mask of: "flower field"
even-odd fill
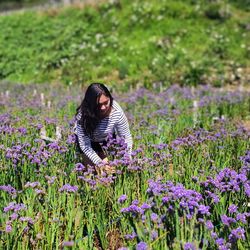
[[[113,93],[115,98],[124,109],[129,120],[134,142],[132,162],[128,160],[122,149],[122,140],[117,139],[109,144],[118,146],[111,153],[110,164],[116,167],[116,174],[109,176],[96,176],[94,170],[82,165],[80,156],[75,153],[73,128],[75,110],[81,99],[84,91],[75,86],[65,87],[58,85],[28,85],[1,83],[0,114],[0,200],[0,249],[7,249],[167,249],[248,249],[250,240],[249,224],[250,168],[249,128],[245,125],[250,116],[250,94],[244,89],[229,90],[210,87],[206,85],[195,88],[184,88],[174,85],[166,89],[158,85],[152,90],[140,88],[122,93]],[[50,141],[46,137],[56,139]]]

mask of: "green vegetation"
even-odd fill
[[[0,0],[0,11],[6,11],[15,10],[27,7],[32,7],[36,6],[40,4],[44,4],[48,3],[49,0]]]
[[[128,116],[134,143],[132,160],[129,162],[123,158],[120,150],[113,156],[116,160],[112,161],[112,148],[108,158],[117,171],[114,176],[96,175],[93,168],[81,165],[81,158],[76,155],[72,128],[76,105],[76,101],[80,101],[82,94],[78,85],[74,86],[35,84],[7,84],[1,84],[0,114],[0,201],[0,228],[1,234],[0,249],[66,249],[70,245],[74,250],[85,249],[107,249],[188,250],[192,249],[211,250],[221,249],[238,250],[248,249],[250,240],[249,223],[250,171],[249,128],[240,121],[249,120],[250,114],[250,97],[249,92],[239,90],[232,92],[200,85],[196,88],[180,88],[176,84],[158,93],[143,88],[115,96]],[[41,138],[42,127],[49,137],[56,138],[57,125],[61,127],[61,140],[51,143]]]
[[[196,85],[202,83],[210,83],[214,85],[221,85],[238,81],[246,82],[245,78],[249,71],[249,49],[247,42],[250,38],[248,30],[249,13],[247,12],[248,4],[244,5],[234,1],[218,1],[214,2],[205,0],[195,1],[176,1],[170,0],[157,1],[119,0],[101,3],[96,6],[84,5],[75,5],[67,8],[51,9],[40,11],[27,11],[4,16],[0,16],[0,79],[5,79],[15,82],[63,82],[69,84],[75,84],[99,80],[108,82],[114,85],[121,82],[133,85],[140,83],[147,87],[153,82],[162,82],[166,85],[177,83],[184,85]]]

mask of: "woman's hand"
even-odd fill
[[[106,174],[110,175],[108,174],[114,174],[116,172],[115,167],[109,165],[105,165],[103,168],[103,170]]]
[[[105,163],[108,163],[108,158],[107,157],[102,160],[104,164]]]
[[[108,158],[105,158],[101,161],[103,161],[103,165],[105,166],[101,166],[97,168],[97,171],[98,175],[103,175],[104,173],[108,175],[113,174],[117,171],[116,170],[115,167],[109,165],[108,162]]]

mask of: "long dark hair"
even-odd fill
[[[84,129],[87,134],[91,136],[92,135],[100,120],[98,105],[100,97],[102,94],[110,98],[110,107],[112,107],[113,102],[113,98],[110,92],[106,86],[104,84],[100,83],[91,83],[85,92],[85,96],[82,102],[76,111],[77,113],[81,112],[82,116],[81,115],[80,123]]]

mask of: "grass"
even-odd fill
[[[200,1],[195,4],[190,1],[154,1],[132,1],[126,0],[112,3],[108,2],[82,8],[78,6],[40,11],[28,11],[0,17],[0,23],[3,31],[0,36],[1,52],[0,79],[5,79],[15,82],[63,82],[69,84],[84,84],[91,81],[101,81],[105,79],[115,86],[117,82],[124,85],[133,85],[139,82],[145,85],[152,85],[147,83],[161,81],[167,86],[173,83],[179,83],[183,85],[196,85],[204,82],[214,84],[220,80],[220,75],[234,74],[236,68],[243,68],[243,73],[249,66],[249,60],[247,43],[249,36],[245,28],[249,15],[247,11],[228,2],[230,16],[225,18],[219,14],[215,19],[208,18],[205,14],[206,8],[209,8],[211,4]],[[239,83],[225,76],[221,84]],[[208,78],[213,71],[215,79]],[[220,4],[222,9],[225,4],[222,0]],[[240,79],[242,83],[246,83],[244,79]]]
[[[61,249],[64,244],[73,244],[72,249],[94,249],[99,247],[105,249],[117,249],[122,246],[134,249],[144,242],[152,249],[177,249],[184,248],[188,242],[202,249],[216,249],[220,246],[216,239],[222,238],[231,249],[243,249],[248,247],[249,233],[243,217],[250,218],[246,215],[247,207],[249,178],[248,176],[249,134],[239,121],[249,120],[249,93],[240,91],[219,91],[208,86],[200,86],[196,88],[181,88],[175,85],[167,89],[163,87],[160,92],[145,89],[124,93],[115,93],[116,98],[124,109],[129,120],[134,142],[134,153],[133,160],[129,166],[123,161],[116,166],[118,171],[114,178],[100,177],[82,169],[81,159],[76,156],[74,144],[70,139],[72,135],[72,120],[77,104],[82,97],[82,90],[77,86],[71,86],[67,88],[63,85],[28,85],[1,83],[2,95],[0,106],[1,115],[0,142],[1,167],[0,176],[0,196],[2,201],[0,207],[0,217],[1,243],[4,249]],[[47,143],[40,139],[40,126],[45,128],[48,136],[54,137],[58,124],[62,129],[62,140],[55,144]],[[229,217],[234,221],[227,227],[222,219],[223,214]],[[238,235],[239,239],[232,238],[232,233],[240,228],[246,231]],[[232,213],[227,209],[233,204],[238,206],[237,212]],[[117,200],[124,194],[128,197],[120,204]],[[189,209],[185,204],[191,202],[195,208]],[[45,106],[41,101],[41,92],[45,97]],[[70,185],[76,191],[71,191],[63,185]],[[205,225],[210,221],[214,228],[210,229]],[[209,209],[209,213],[200,214],[205,208]],[[198,108],[194,108],[194,100],[199,103]],[[21,206],[14,208],[12,201]],[[213,239],[212,233],[217,233],[217,238]],[[47,107],[50,100],[52,105]]]

